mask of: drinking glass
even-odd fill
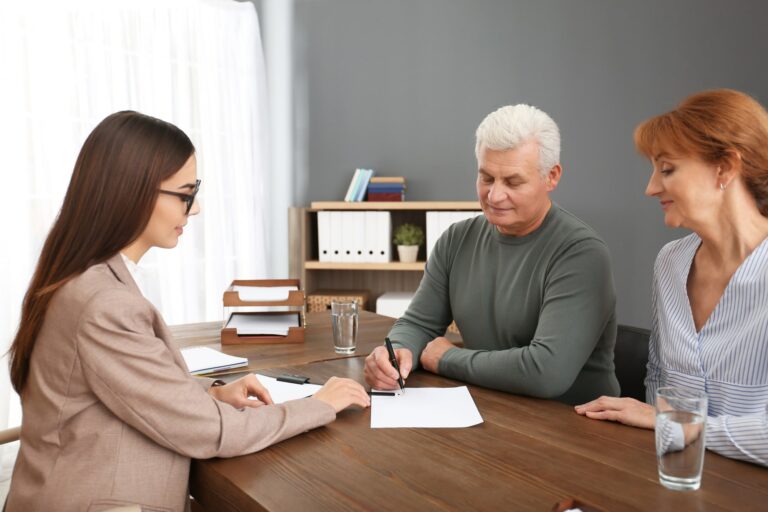
[[[347,354],[351,354],[355,352],[356,348],[356,341],[358,326],[358,305],[357,301],[337,301],[335,300],[331,302],[331,318],[334,346],[336,353]]]
[[[707,410],[707,397],[705,392],[677,387],[660,387],[656,393],[656,420],[655,435],[659,477],[661,485],[674,490],[697,490],[700,486],[704,459]]]

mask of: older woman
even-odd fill
[[[733,90],[715,90],[692,95],[672,111],[642,123],[635,132],[636,147],[653,163],[653,171],[645,194],[659,199],[667,227],[686,227],[694,233],[666,245],[659,254],[654,269],[652,327],[646,383],[648,403],[652,403],[655,392],[663,384],[705,391],[709,399],[706,439],[707,448],[728,457],[768,466],[768,240],[768,112],[750,96]],[[655,414],[653,406],[628,398],[603,397],[576,407],[576,412],[594,419],[611,420],[642,428],[654,428]]]

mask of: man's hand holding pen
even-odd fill
[[[413,365],[413,357],[410,350],[402,348],[394,349],[394,353],[400,369],[400,373],[396,370],[390,362],[390,358],[387,348],[383,345],[375,348],[373,352],[366,358],[364,372],[366,382],[374,389],[400,389],[398,378],[407,379]]]

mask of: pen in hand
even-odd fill
[[[398,373],[398,383],[401,390],[404,391],[404,384],[397,359],[393,348],[391,342],[387,336],[385,339],[385,344],[388,352],[389,358],[391,364]]]

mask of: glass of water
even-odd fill
[[[677,387],[660,387],[656,393],[656,415],[655,438],[660,483],[667,488],[675,490],[697,490],[700,486],[704,459],[707,410],[707,397],[704,392]]]
[[[358,306],[357,301],[337,301],[335,300],[331,302],[331,320],[333,335],[334,346],[336,353],[347,354],[351,354],[355,352],[356,348],[356,341],[358,326]]]

